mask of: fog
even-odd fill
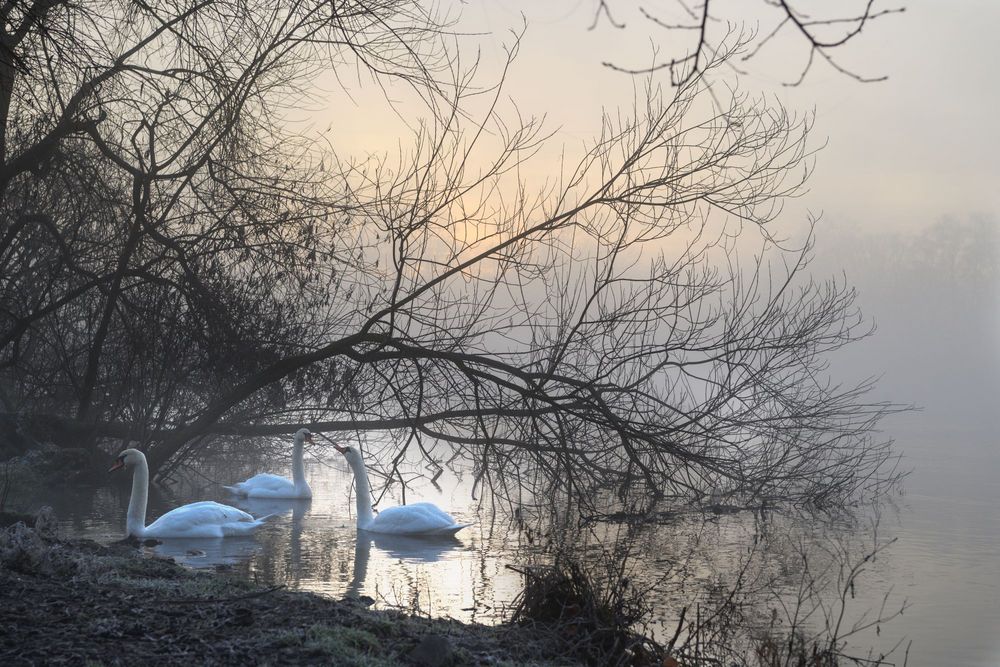
[[[879,376],[875,395],[880,399],[913,405],[918,410],[894,417],[889,428],[900,433],[925,432],[986,435],[995,433],[995,413],[1000,387],[1000,226],[993,216],[969,216],[943,219],[918,230],[883,231],[831,225],[819,235],[814,275],[842,273],[859,290],[859,305],[876,328],[870,337],[846,350],[835,360],[834,373],[841,377]]]

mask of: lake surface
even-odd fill
[[[993,434],[918,430],[919,419],[912,429],[900,429],[899,443],[913,472],[905,483],[906,492],[901,501],[902,509],[892,532],[899,538],[888,556],[893,567],[890,580],[911,603],[904,616],[886,628],[895,635],[906,633],[913,641],[909,665],[1000,665],[1000,480],[997,453],[1000,443]]]
[[[911,473],[903,494],[883,508],[875,536],[864,513],[853,520],[775,514],[762,523],[754,513],[686,514],[635,535],[632,575],[640,585],[657,582],[652,604],[660,635],[670,632],[682,607],[698,603],[730,585],[751,551],[778,585],[794,591],[801,574],[796,550],[806,543],[812,559],[842,549],[856,559],[877,541],[898,540],[869,564],[848,614],[853,617],[879,606],[887,592],[889,609],[908,603],[903,615],[850,639],[852,648],[885,651],[900,640],[911,641],[909,665],[999,665],[1000,661],[1000,493],[994,453],[997,442],[972,434],[934,434],[918,428],[899,437]],[[487,623],[501,622],[522,586],[522,575],[507,566],[546,561],[545,539],[494,514],[473,497],[473,477],[459,469],[446,469],[436,485],[417,480],[407,491],[407,501],[430,500],[471,525],[454,539],[432,541],[382,536],[357,539],[350,471],[338,454],[317,452],[323,459],[307,455],[307,475],[315,497],[310,501],[235,501],[219,485],[244,478],[220,469],[195,475],[165,491],[151,493],[148,522],[173,507],[196,500],[213,499],[237,505],[256,515],[276,514],[254,537],[222,540],[168,540],[150,550],[193,567],[227,566],[261,584],[282,584],[335,597],[366,595],[379,606]],[[123,537],[129,486],[126,474],[101,487],[41,491],[11,501],[25,509],[53,505],[64,534],[107,542]],[[614,529],[605,526],[574,547],[586,558],[601,558],[600,538]],[[757,604],[760,617],[779,602],[773,597]],[[398,486],[379,505],[398,504]],[[272,465],[270,471],[288,475],[288,466]],[[895,664],[903,664],[905,644],[895,655]]]

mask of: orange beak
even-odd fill
[[[347,450],[347,448],[346,447],[342,447],[334,443],[333,445],[336,450],[340,453],[342,454],[346,454]]]
[[[125,467],[124,461],[119,458],[108,470],[109,473],[123,468]]]

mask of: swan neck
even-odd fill
[[[366,469],[363,461],[359,459],[355,461],[351,461],[351,466],[354,472],[356,483],[357,523],[359,529],[366,529],[370,526],[374,519],[374,515],[371,507],[371,493],[369,481]]]
[[[304,462],[304,446],[302,437],[296,437],[294,440],[292,462],[292,472],[293,482],[296,488],[300,488],[307,487],[305,479]]]
[[[126,525],[128,534],[135,537],[143,537],[145,530],[145,520],[148,496],[149,473],[148,465],[143,455],[134,467],[130,500],[128,508]]]

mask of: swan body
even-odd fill
[[[420,502],[407,505],[391,507],[379,512],[365,529],[372,532],[396,535],[452,535],[466,525],[458,524],[452,516],[431,503],[425,502]]]
[[[306,499],[312,496],[311,491],[308,486],[303,483],[305,488],[298,487],[294,482],[278,475],[267,473],[260,473],[244,481],[224,488],[241,497],[254,498],[289,498],[293,499],[302,498]]]
[[[359,451],[353,447],[342,447],[336,446],[337,450],[344,455],[355,476],[357,501],[357,526],[359,530],[388,535],[421,536],[450,536],[468,525],[459,523],[449,514],[431,503],[422,502],[388,508],[375,515],[370,504],[370,486],[364,462]]]
[[[292,480],[277,475],[266,473],[257,474],[245,481],[224,488],[239,496],[250,498],[277,498],[308,499],[312,497],[311,489],[305,479],[303,456],[303,442],[312,442],[312,433],[307,429],[303,428],[295,433],[293,443],[293,463],[292,468],[293,476]]]
[[[144,525],[148,495],[149,474],[147,461],[143,453],[134,449],[127,449],[120,454],[109,472],[129,467],[134,467],[132,490],[127,514],[126,527],[129,535],[139,538],[216,538],[249,534],[262,524],[265,518],[258,519],[239,509],[211,501],[196,502],[173,509],[160,517],[148,526]]]

